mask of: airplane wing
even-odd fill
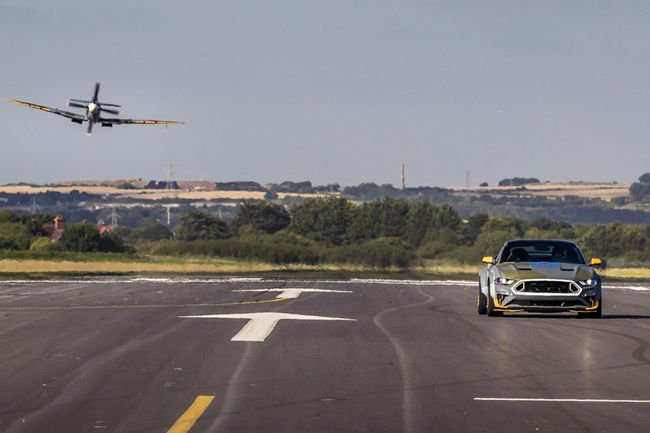
[[[81,114],[71,112],[43,106],[34,104],[27,102],[9,99],[10,98],[5,98],[7,101],[33,108],[48,112],[66,117],[80,123],[87,120],[85,116]]]
[[[151,120],[125,119],[115,118],[101,118],[96,122],[107,124],[184,124],[184,122],[176,121]]]

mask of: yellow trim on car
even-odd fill
[[[501,305],[498,299],[493,297],[495,309],[494,307],[495,312],[496,311],[505,312],[507,311],[512,312],[522,312],[526,310],[522,309],[513,309],[506,306]]]
[[[579,313],[582,312],[596,312],[595,310],[597,309],[599,305],[599,301],[595,301],[595,303],[592,299],[592,306],[590,307],[586,307],[585,309],[581,310],[571,310],[569,311]]]

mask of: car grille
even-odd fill
[[[573,282],[567,281],[545,280],[533,280],[531,281],[522,281],[513,289],[518,293],[541,294],[550,294],[548,295],[557,294],[559,295],[564,294],[571,294],[573,295],[581,293],[581,288]]]
[[[568,301],[566,300],[537,300],[529,301],[525,300],[517,301],[515,306],[509,304],[512,308],[516,308],[516,306],[527,307],[556,307],[560,308],[573,307],[584,307],[587,305],[578,298],[578,299]]]

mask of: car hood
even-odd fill
[[[506,263],[496,265],[499,269],[505,278],[517,280],[528,279],[555,279],[579,281],[592,278],[594,269],[587,265],[551,262],[519,262],[517,263]]]

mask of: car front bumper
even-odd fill
[[[549,313],[556,312],[596,312],[600,302],[600,297],[557,297],[511,296],[498,295],[494,302],[494,311],[509,312],[519,312],[523,311],[532,312],[545,312]]]

